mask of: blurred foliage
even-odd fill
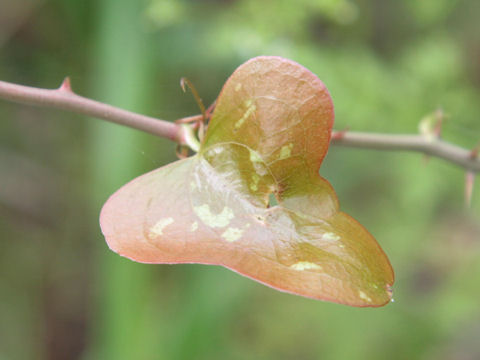
[[[117,188],[135,176],[173,160],[174,146],[165,140],[54,110],[29,108],[0,101],[0,280],[0,359],[271,359],[480,359],[480,283],[480,191],[475,190],[471,209],[466,210],[463,201],[464,172],[453,165],[414,154],[331,148],[321,172],[335,187],[344,210],[366,225],[387,252],[396,271],[395,302],[381,309],[358,309],[318,302],[273,291],[221,268],[197,265],[157,266],[132,263],[109,251],[100,234],[97,218],[101,204]],[[179,78],[186,75],[195,85],[207,104],[213,101],[232,70],[248,58],[261,54],[287,56],[312,70],[327,84],[336,105],[336,128],[378,132],[416,132],[420,120],[440,107],[447,115],[443,135],[447,140],[472,148],[480,139],[480,28],[478,21],[480,2],[474,0],[357,0],[254,1],[250,0],[141,0],[7,0],[0,2],[0,79],[42,87],[57,87],[65,75],[71,75],[75,91],[129,109],[171,120],[199,112],[192,98],[180,91]]]

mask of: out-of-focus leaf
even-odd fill
[[[279,57],[257,57],[240,66],[226,83],[220,95],[205,138],[198,154],[143,175],[123,187],[108,200],[101,212],[101,228],[111,249],[133,260],[148,263],[197,263],[221,265],[279,290],[313,298],[356,306],[382,306],[390,300],[393,272],[389,261],[376,241],[358,222],[339,210],[338,200],[331,185],[317,173],[328,148],[334,115],[332,101],[326,88],[316,76],[298,64]]]

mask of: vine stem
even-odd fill
[[[400,151],[410,151],[423,153],[430,156],[440,158],[446,160],[474,173],[480,172],[480,160],[474,151],[465,149],[442,140],[438,137],[421,135],[405,135],[377,134],[371,133],[334,131],[332,134],[331,145],[379,150]]]
[[[15,102],[46,107],[57,108],[85,115],[102,119],[172,140],[182,145],[192,147],[192,129],[188,126],[170,122],[128,111],[83,97],[76,94],[72,91],[69,78],[66,78],[58,89],[44,89],[25,86],[0,81],[0,98]],[[419,152],[434,157],[441,158],[462,167],[468,171],[474,173],[480,172],[480,160],[477,152],[465,149],[442,140],[438,137],[431,137],[423,135],[396,135],[367,133],[344,131],[334,131],[332,135],[331,144],[337,146],[382,150]]]
[[[25,86],[0,81],[0,98],[15,102],[46,107],[57,108],[105,120],[140,130],[155,135],[166,138],[181,144],[185,144],[184,137],[184,128],[176,124],[166,121],[132,112],[125,110],[80,96],[74,93],[71,88],[70,79],[67,77],[58,89],[44,89]]]

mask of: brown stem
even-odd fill
[[[334,132],[332,135],[331,145],[379,150],[402,151],[409,151],[420,152],[430,156],[441,158],[473,172],[480,172],[480,158],[472,156],[472,151],[464,149],[460,147],[436,138],[431,138],[421,135],[401,135],[379,134],[355,132]]]
[[[155,135],[169,139],[183,145],[191,146],[192,128],[187,125],[182,125],[142,115],[121,109],[76,95],[71,89],[68,77],[58,89],[49,90],[18,85],[0,81],[0,97],[12,101],[31,105],[58,108],[102,119],[130,127]],[[472,155],[472,151],[467,150],[436,138],[432,139],[422,135],[396,135],[363,133],[344,131],[333,131],[331,145],[380,150],[407,151],[421,152],[430,156],[441,158],[462,167],[471,172],[480,172],[480,158]]]
[[[74,93],[71,88],[69,79],[67,77],[58,89],[42,89],[18,85],[6,82],[0,81],[0,97],[15,102],[46,107],[50,107],[62,109],[81,114],[102,119],[149,133],[172,140],[179,143],[184,143],[182,127],[173,123],[124,110],[80,96]]]

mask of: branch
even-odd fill
[[[140,130],[155,135],[166,138],[184,145],[184,128],[176,124],[166,121],[124,110],[77,95],[72,91],[69,78],[67,77],[58,89],[42,89],[18,85],[6,82],[0,81],[0,97],[15,102],[46,107],[57,108],[105,120]]]
[[[480,160],[475,151],[464,149],[458,146],[444,141],[436,137],[431,138],[423,135],[400,135],[378,134],[355,132],[337,132],[333,131],[332,136],[331,144],[338,146],[372,149],[378,150],[407,151],[420,152],[430,156],[441,158],[457,165],[471,172],[480,172]]]
[[[0,81],[0,97],[12,101],[31,105],[58,108],[102,119],[133,128],[174,141],[180,144],[196,148],[196,142],[192,140],[193,130],[191,126],[173,123],[124,110],[76,95],[71,88],[69,79],[67,77],[58,89],[49,90],[18,85]],[[383,150],[419,152],[446,160],[474,173],[480,172],[480,160],[477,152],[467,150],[439,139],[420,135],[398,135],[378,134],[338,131],[333,131],[331,145],[339,146]]]

